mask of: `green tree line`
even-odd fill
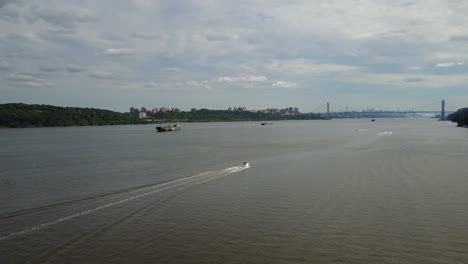
[[[112,125],[137,124],[144,124],[148,121],[134,117],[129,114],[124,114],[107,110],[89,108],[67,107],[61,107],[49,105],[26,104],[18,103],[10,103],[8,104],[0,104],[0,127],[9,127],[13,128],[22,127],[43,127],[66,126],[89,126]]]
[[[257,113],[246,111],[238,111],[216,110],[201,109],[193,112],[161,112],[155,113],[152,117],[156,120],[168,122],[205,122],[228,121],[263,121],[286,120],[305,120],[324,119],[322,115],[307,113],[309,114],[287,115],[275,114],[256,112]]]
[[[468,126],[468,107],[460,109],[459,110],[447,116],[447,120],[451,120],[452,122],[456,122],[458,127],[467,126]]]

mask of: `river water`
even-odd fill
[[[456,128],[454,123],[423,119],[379,119],[375,121],[354,119],[323,121],[284,121],[261,127],[259,122],[182,124],[181,132],[156,133],[153,125],[57,128],[0,129],[0,263],[468,263],[468,129]],[[239,165],[248,160],[252,165],[247,170]]]

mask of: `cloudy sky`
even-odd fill
[[[225,109],[229,106],[245,106],[250,109],[296,106],[303,111],[311,111],[329,101],[334,109],[345,107],[360,109],[370,107],[390,109],[404,109],[436,103],[445,98],[449,106],[468,107],[468,0],[237,0],[233,1],[211,0],[99,0],[62,1],[48,0],[0,0],[0,103],[17,102],[104,108],[124,112],[131,106],[195,108]]]

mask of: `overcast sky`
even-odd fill
[[[468,0],[238,0],[232,1],[210,0],[136,0],[130,1],[114,0],[70,1],[38,0],[0,0],[0,103],[17,102],[104,108],[124,112],[130,107],[164,107],[226,109],[230,106],[245,106],[249,109],[295,106],[304,111],[311,111],[329,101],[335,110],[347,106],[353,109],[373,108],[402,109],[436,103],[445,98],[449,106],[468,107]]]

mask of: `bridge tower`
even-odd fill
[[[441,113],[440,118],[441,120],[445,120],[446,119],[445,116],[445,100],[442,100],[441,109]]]

